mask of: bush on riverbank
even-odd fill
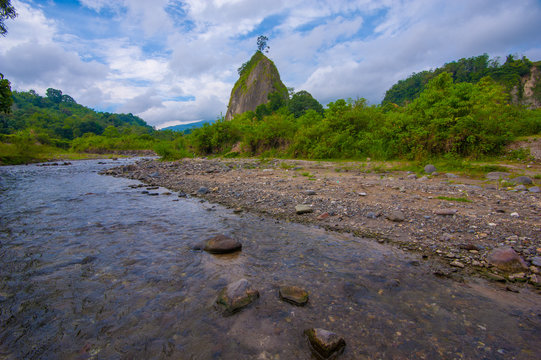
[[[404,106],[389,104],[382,106],[368,105],[365,99],[347,100],[340,99],[329,104],[323,114],[310,109],[297,117],[289,111],[287,105],[260,119],[253,111],[239,115],[229,122],[221,121],[195,130],[185,138],[187,148],[200,155],[229,155],[234,146],[236,154],[240,153],[249,156],[265,155],[314,159],[351,159],[369,157],[380,160],[400,159],[415,160],[444,157],[477,159],[481,157],[502,155],[507,144],[517,137],[541,133],[541,110],[529,110],[523,107],[509,104],[508,95],[503,87],[487,77],[476,83],[454,83],[449,73],[442,73],[431,81],[417,99]]]

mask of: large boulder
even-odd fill
[[[255,111],[258,105],[267,104],[269,94],[278,92],[284,99],[288,97],[288,92],[286,87],[282,82],[277,69],[273,62],[269,59],[261,52],[257,51],[248,62],[244,64],[240,71],[240,77],[232,89],[228,107],[225,118],[225,120],[231,120],[234,115],[243,113],[247,111]]]
[[[501,248],[497,248],[493,250],[488,254],[487,259],[488,263],[496,267],[501,270],[508,272],[518,272],[523,271],[528,268],[524,261],[512,248],[508,247],[503,247]]]

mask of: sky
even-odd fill
[[[269,57],[274,61],[286,86],[308,91],[323,104],[342,99],[364,97],[372,104],[379,104],[391,85],[413,73],[436,68],[452,61],[487,53],[492,58],[513,54],[541,61],[541,0],[328,0],[152,0],[11,0],[19,16],[13,20],[6,20],[8,35],[0,38],[0,72],[11,81],[13,90],[22,91],[34,90],[44,96],[46,89],[51,87],[71,96],[80,104],[102,111],[130,113],[137,115],[156,128],[202,120],[214,120],[226,113],[231,90],[238,77],[237,70],[257,49],[257,36],[268,36]]]

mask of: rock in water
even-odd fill
[[[205,245],[203,249],[204,250],[210,253],[217,254],[231,253],[242,249],[242,244],[238,240],[228,237],[224,235],[218,235],[206,240]]]
[[[289,96],[286,86],[282,82],[277,69],[273,62],[264,55],[261,51],[257,51],[247,63],[243,65],[240,71],[240,77],[232,89],[228,107],[225,118],[225,120],[231,120],[234,115],[243,113],[247,111],[255,111],[257,107],[262,104],[266,104],[269,100],[268,95],[276,92],[285,99]]]
[[[249,305],[259,297],[259,292],[251,287],[251,284],[245,279],[242,279],[230,284],[219,292],[215,303],[217,308],[221,311],[223,315],[231,315]]]
[[[518,272],[527,269],[527,266],[523,259],[510,247],[504,247],[495,249],[487,255],[487,260],[489,264],[493,265],[499,269],[509,272]]]
[[[296,286],[281,286],[279,290],[279,295],[281,299],[294,305],[301,306],[305,305],[308,301],[309,297],[308,292],[301,288]]]
[[[321,359],[328,359],[336,357],[338,354],[342,353],[344,349],[346,344],[344,339],[338,335],[330,331],[319,328],[314,328],[305,330],[305,334],[308,338],[313,352]]]

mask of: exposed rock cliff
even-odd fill
[[[287,98],[287,89],[280,79],[279,73],[274,63],[261,52],[257,51],[250,60],[241,67],[240,76],[232,90],[228,107],[225,119],[228,120],[232,119],[234,115],[243,113],[247,111],[255,111],[258,105],[267,103],[269,94],[277,91],[284,94]]]
[[[520,89],[519,86],[515,86],[511,92],[512,103],[518,104],[525,105],[533,109],[541,107],[541,65],[538,61],[536,66],[532,66],[529,74],[526,75],[521,78]]]

